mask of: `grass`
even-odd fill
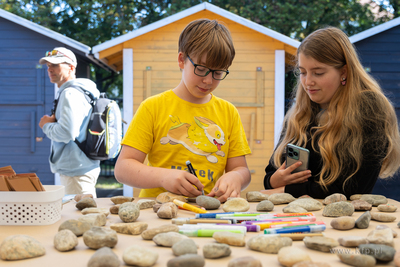
[[[124,186],[115,179],[115,177],[111,177],[99,176],[99,177],[96,184],[96,188],[109,189],[114,189],[121,188]]]

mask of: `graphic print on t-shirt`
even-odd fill
[[[205,156],[210,163],[218,163],[218,158],[212,154],[224,157],[225,153],[221,150],[221,146],[225,144],[225,135],[221,128],[216,123],[209,119],[202,117],[194,117],[194,121],[192,124],[186,123],[181,123],[179,117],[170,115],[170,119],[175,125],[168,130],[167,136],[160,139],[160,143],[163,145],[169,144],[174,145],[180,144],[182,145],[191,152],[198,155]]]

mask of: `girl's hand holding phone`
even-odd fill
[[[303,164],[299,161],[286,168],[286,162],[272,175],[270,179],[270,183],[273,188],[276,188],[295,183],[300,183],[307,182],[308,178],[311,177],[311,171],[309,170],[291,173]]]

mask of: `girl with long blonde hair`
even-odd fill
[[[383,93],[377,82],[365,71],[358,58],[356,51],[346,35],[339,28],[327,27],[314,32],[304,39],[297,51],[298,82],[294,93],[295,100],[285,117],[281,138],[266,168],[266,174],[264,179],[265,193],[287,192],[296,197],[307,195],[316,198],[323,198],[334,193],[342,193],[348,197],[354,194],[371,193],[378,177],[384,178],[393,176],[400,167],[400,141],[398,123],[393,106]],[[299,162],[286,168],[286,147],[289,143],[306,148],[310,151],[308,170],[298,172],[292,172],[303,163]]]

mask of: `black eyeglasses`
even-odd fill
[[[207,76],[211,71],[212,73],[212,77],[216,80],[223,80],[229,73],[229,71],[227,70],[213,70],[201,65],[197,64],[194,63],[188,55],[188,58],[193,65],[194,67],[194,74],[196,74],[198,76],[203,77]]]

